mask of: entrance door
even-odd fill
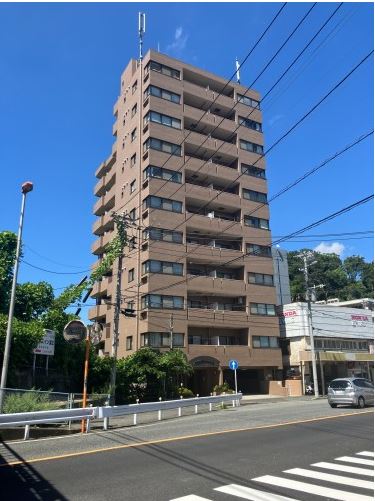
[[[213,391],[214,386],[219,383],[219,371],[214,368],[196,368],[192,377],[191,384],[191,388],[194,394],[198,394],[201,396],[209,396]]]

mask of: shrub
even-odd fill
[[[217,395],[219,395],[223,393],[227,393],[230,394],[234,393],[234,390],[230,388],[229,384],[226,382],[225,382],[221,385],[216,385],[213,390]]]
[[[181,396],[184,398],[194,398],[194,396],[195,396],[191,390],[185,387],[179,387],[178,389],[178,393],[181,398]]]
[[[26,392],[22,393],[7,394],[4,400],[3,412],[7,414],[14,413],[29,412],[36,411],[49,410],[56,409],[56,404],[49,401],[49,393]]]

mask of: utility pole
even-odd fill
[[[33,190],[33,183],[29,182],[23,183],[21,188],[22,194],[22,199],[20,217],[17,241],[15,261],[14,265],[12,285],[8,318],[6,337],[3,360],[0,388],[0,413],[2,412],[4,397],[4,388],[6,387],[10,354],[12,331],[12,325],[15,303],[15,297],[17,280],[20,256],[24,216],[26,199],[26,195]]]
[[[174,327],[173,318],[173,312],[170,316],[170,348],[172,351],[173,347],[173,331]]]
[[[125,247],[127,243],[127,227],[133,222],[126,213],[120,214],[113,213],[112,216],[117,228],[117,231],[120,242],[120,253],[118,258],[117,269],[116,294],[113,328],[112,345],[111,355],[113,359],[113,364],[111,372],[110,384],[111,400],[113,406],[115,403],[116,379],[116,368],[118,344],[119,332],[119,321],[121,309],[121,284],[123,260],[123,255]]]
[[[310,341],[311,350],[312,368],[313,373],[314,393],[316,398],[320,397],[319,396],[319,392],[317,375],[316,358],[314,341],[313,332],[312,320],[311,299],[309,284],[309,276],[308,267],[316,263],[316,261],[310,262],[313,255],[311,252],[305,252],[297,256],[303,259],[304,266],[302,270],[304,274],[306,292],[307,308],[307,312],[308,326]]]

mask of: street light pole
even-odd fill
[[[24,215],[25,211],[26,195],[33,190],[33,183],[29,182],[23,183],[21,188],[22,194],[22,198],[20,218],[17,240],[16,254],[14,267],[10,303],[8,317],[7,329],[2,368],[0,388],[0,413],[2,412],[4,397],[4,388],[6,387],[10,353],[12,332],[12,325],[15,303],[15,296],[18,272],[21,247],[22,236]]]

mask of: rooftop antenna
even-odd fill
[[[143,57],[143,37],[145,32],[146,26],[146,20],[145,13],[139,12],[139,25],[138,29],[139,39],[139,60],[142,61]]]
[[[240,64],[236,56],[236,63],[235,61],[236,67],[236,73],[237,83],[240,84]]]

